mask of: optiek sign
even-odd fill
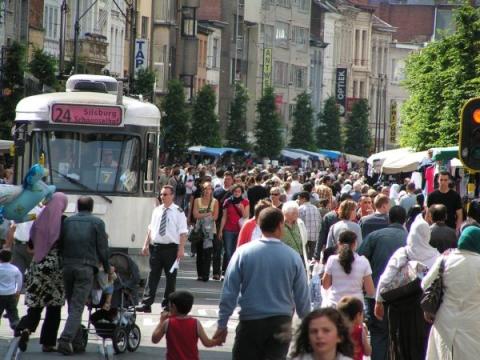
[[[148,41],[145,39],[136,39],[135,44],[135,73],[140,69],[144,69],[147,67],[148,51]]]
[[[338,106],[340,116],[345,116],[346,109],[347,91],[347,68],[336,68],[336,79],[335,92],[336,102]]]

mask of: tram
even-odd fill
[[[15,182],[20,183],[31,165],[43,161],[49,172],[46,182],[56,186],[57,190],[66,193],[68,197],[67,215],[75,213],[77,198],[82,195],[91,195],[94,200],[94,213],[105,221],[111,250],[126,252],[136,257],[143,245],[147,229],[156,200],[158,155],[160,130],[160,111],[155,105],[124,96],[116,88],[117,81],[113,78],[91,75],[76,75],[73,81],[67,82],[67,91],[32,96],[22,99],[17,106],[13,132],[15,149]]]

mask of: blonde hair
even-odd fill
[[[350,220],[350,214],[356,210],[357,204],[352,200],[345,200],[340,204],[338,212],[340,220]]]

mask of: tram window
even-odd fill
[[[36,132],[34,140],[34,150],[32,162],[37,162],[42,151],[46,153],[47,165],[51,172],[51,181],[59,191],[100,192],[120,192],[133,193],[138,191],[138,176],[140,168],[139,162],[140,152],[140,142],[138,137],[120,134],[86,134],[75,132],[68,132],[56,131],[54,132]]]
[[[144,183],[143,187],[145,192],[153,192],[155,188],[155,157],[157,144],[156,140],[157,138],[155,133],[148,133],[146,139],[146,150],[144,176]]]

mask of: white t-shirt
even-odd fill
[[[338,255],[333,255],[328,258],[326,265],[325,272],[332,276],[332,285],[329,289],[326,305],[335,307],[339,300],[344,296],[353,296],[358,298],[363,301],[364,298],[363,293],[363,277],[373,274],[368,260],[363,256],[354,253],[354,257],[355,259],[352,264],[352,270],[348,275],[340,264]]]

